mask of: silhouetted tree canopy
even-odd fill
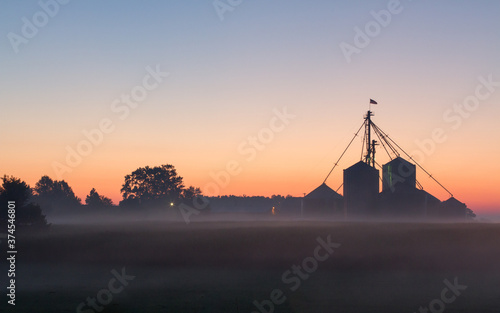
[[[184,186],[181,178],[177,173],[173,165],[168,164],[155,167],[150,167],[148,166],[139,168],[130,174],[125,176],[125,182],[122,187],[121,191],[123,195],[123,199],[136,199],[143,203],[159,200],[164,200],[170,202],[180,198]]]
[[[32,191],[29,185],[25,182],[18,178],[11,176],[4,175],[2,178],[2,185],[0,188],[0,193],[2,197],[2,200],[7,201],[15,201],[17,206],[22,207],[28,203],[32,195]]]
[[[203,196],[200,188],[196,188],[192,186],[182,190],[181,198],[185,201],[192,201],[194,198]]]
[[[2,184],[0,187],[0,193],[1,213],[0,218],[2,226],[6,224],[8,219],[8,201],[15,201],[15,226],[28,226],[40,228],[44,228],[49,227],[46,220],[39,205],[31,202],[33,195],[32,190],[28,184],[18,178],[11,176],[4,175],[2,178]]]
[[[104,208],[113,206],[112,200],[106,196],[100,195],[99,194],[95,189],[93,187],[89,194],[86,198],[85,202],[89,207],[96,208]]]
[[[149,166],[139,168],[130,174],[125,176],[125,180],[121,190],[123,199],[120,203],[121,206],[156,205],[166,206],[172,203],[177,204],[184,201],[191,201],[196,197],[201,196],[201,189],[193,187],[185,188],[183,182],[183,178],[177,174],[177,172],[173,165],[168,164],[149,168]]]
[[[76,196],[70,186],[64,180],[60,181],[54,180],[47,176],[43,176],[36,184],[34,189],[35,195],[35,201],[41,205],[43,209],[49,212],[55,209],[64,209],[78,207],[81,205],[81,199]]]

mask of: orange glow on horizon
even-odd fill
[[[277,194],[301,197],[319,186],[361,123],[362,111],[346,114],[344,121],[335,117],[333,125],[325,122],[319,124],[310,119],[319,115],[297,110],[294,115],[303,117],[295,120],[281,132],[275,134],[272,141],[256,151],[254,159],[238,152],[238,146],[268,126],[273,114],[270,109],[268,114],[255,120],[260,125],[248,130],[235,132],[228,135],[221,131],[217,137],[199,141],[195,144],[186,139],[158,144],[163,137],[139,137],[113,134],[77,167],[63,176],[83,202],[91,189],[95,188],[102,195],[110,197],[116,205],[122,198],[120,191],[125,176],[139,167],[166,164],[174,165],[179,175],[183,177],[185,185],[199,187],[207,195],[227,195],[270,196]],[[448,133],[449,139],[435,147],[434,151],[423,159],[422,165],[460,200],[475,211],[500,209],[500,196],[496,186],[500,185],[500,178],[490,173],[500,173],[500,166],[494,157],[500,154],[500,147],[490,144],[487,139],[476,140],[468,134],[468,127],[463,134]],[[45,146],[36,145],[38,157],[34,159],[30,153],[0,156],[3,166],[11,170],[5,173],[25,180],[33,187],[43,174],[57,179],[51,164],[55,161],[64,162],[64,150],[59,144]],[[419,148],[418,143],[427,140],[429,131],[418,132],[418,122],[408,121],[409,127],[402,127],[399,120],[391,119],[388,110],[380,106],[374,118],[375,123],[388,133],[407,151],[411,153]],[[335,190],[341,186],[343,169],[359,161],[362,139],[358,137],[327,181],[328,185]],[[450,196],[417,168],[417,178],[426,190],[441,200],[445,200]],[[385,164],[388,160],[383,149],[379,146],[377,159],[380,164]],[[467,149],[463,149],[463,139],[468,141]],[[475,122],[470,127],[479,127],[480,121]],[[482,156],[478,162],[478,152]]]
[[[271,196],[279,194],[284,196],[289,195],[300,197],[318,187],[326,175],[315,177],[311,175],[302,177],[300,172],[293,175],[287,172],[275,174],[272,178],[258,172],[253,174],[242,172],[239,176],[232,177],[228,185],[220,190],[219,195]],[[482,212],[491,211],[500,212],[500,195],[496,193],[498,182],[493,178],[477,181],[475,185],[467,182],[472,174],[468,173],[460,178],[458,174],[448,178],[446,186],[453,192],[455,198],[465,203],[476,212]],[[101,194],[111,198],[116,205],[122,200],[120,189],[124,180],[124,176],[132,171],[125,172],[117,170],[108,172],[106,176],[96,179],[97,173],[88,172],[80,178],[72,177],[65,179],[72,188],[77,196],[81,198],[83,203],[90,190],[94,187]],[[421,179],[425,190],[443,201],[450,196],[433,182]],[[190,179],[192,174],[188,177],[178,170],[179,174],[184,177],[185,186],[193,186],[202,188],[213,181],[209,174],[205,174],[205,179]],[[43,174],[35,175],[29,175],[26,170],[13,173],[8,173],[26,181],[33,187]],[[337,168],[338,172],[327,181],[327,185],[335,190],[343,183],[338,173],[342,173],[343,168]],[[417,171],[417,179],[419,179],[421,173]],[[341,187],[339,191],[341,195],[343,191]],[[204,193],[210,196],[216,195]],[[55,179],[53,175],[47,174]],[[440,179],[439,175],[435,176]]]

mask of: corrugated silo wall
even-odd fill
[[[374,214],[377,196],[379,192],[379,171],[371,167],[367,166],[367,167],[350,170],[348,169],[344,170],[344,203],[347,216],[366,215],[370,215]]]
[[[401,158],[397,158],[383,165],[383,191],[389,191],[394,192],[398,185],[402,184],[408,187],[414,188],[416,185],[416,166],[412,164]]]

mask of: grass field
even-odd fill
[[[270,221],[209,222],[183,223],[150,222],[103,225],[53,225],[47,234],[17,234],[16,307],[7,305],[7,296],[0,304],[0,312],[78,312],[77,307],[82,303],[81,312],[163,312],[419,312],[420,307],[436,306],[428,312],[440,312],[442,302],[444,312],[500,312],[500,225],[492,223],[379,223],[308,221]],[[340,244],[330,255],[321,247],[322,260],[312,261],[320,240],[328,240]],[[441,301],[446,279],[452,284],[455,280],[468,287],[455,296],[450,291],[444,295],[454,300]],[[113,287],[121,290],[110,294],[109,282],[114,276],[111,271],[121,272],[123,267],[130,278],[125,285],[115,280]],[[106,304],[93,309],[87,303],[87,297],[96,298],[99,294]],[[273,290],[282,291],[278,304],[269,305]],[[292,265],[309,266],[309,272],[302,269],[302,276],[292,272]],[[7,266],[2,261],[1,271],[6,274]],[[255,305],[254,300],[263,306],[260,311]]]

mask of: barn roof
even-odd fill
[[[443,205],[448,206],[458,206],[456,207],[466,206],[466,205],[455,198],[453,197],[452,197],[447,200],[443,202]]]
[[[431,194],[424,190],[421,190],[419,191],[428,197],[428,200],[436,202],[441,202],[440,200]]]
[[[324,183],[318,187],[304,197],[304,198],[311,199],[332,199],[330,198],[342,199],[342,196],[336,192]]]

